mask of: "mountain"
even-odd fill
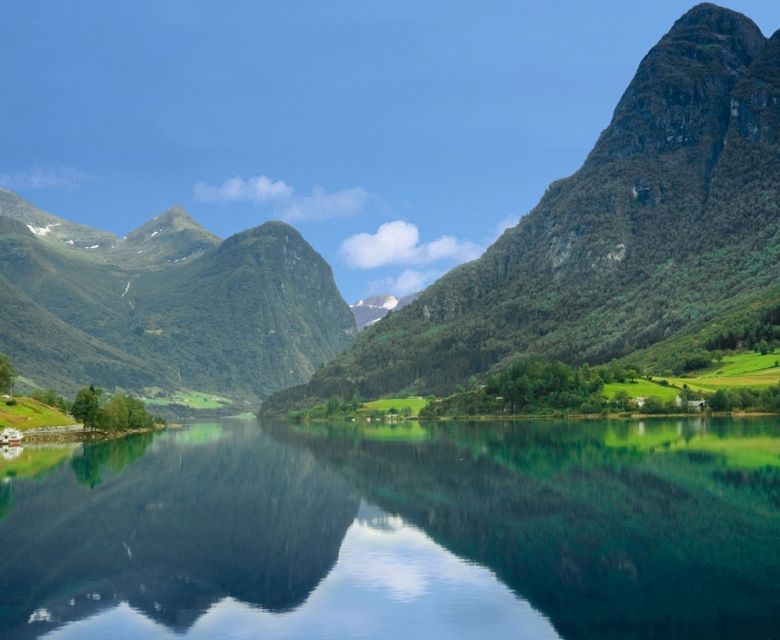
[[[0,216],[14,219],[26,225],[32,234],[49,242],[66,245],[71,248],[94,252],[100,249],[104,250],[111,247],[116,243],[117,239],[113,234],[95,229],[84,225],[75,224],[39,209],[32,204],[11,191],[0,188]]]
[[[152,219],[116,243],[115,247],[107,259],[116,264],[132,268],[158,268],[192,259],[202,254],[208,249],[218,245],[221,240],[196,223],[183,208],[177,205]]]
[[[334,395],[373,397],[393,392],[446,393],[469,378],[525,354],[541,354],[572,363],[598,363],[625,356],[685,333],[694,334],[746,307],[776,306],[780,301],[775,284],[780,276],[780,164],[777,160],[780,149],[780,32],[767,40],[747,16],[706,3],[688,11],[643,59],[608,125],[578,172],[549,186],[538,205],[496,241],[480,259],[456,268],[420,294],[413,304],[364,331],[348,351],[315,374],[309,385],[280,393],[264,403],[264,412],[277,412]]]
[[[196,223],[183,208],[177,205],[150,220],[124,238],[117,238],[114,234],[71,222],[41,210],[11,191],[0,188],[0,216],[14,219],[25,224],[31,233],[49,243],[82,253],[103,262],[127,268],[163,268],[171,264],[196,257],[209,248],[218,245],[221,240]]]
[[[399,299],[392,295],[377,295],[360,300],[349,306],[355,318],[357,325],[358,331],[378,321],[387,315],[391,311],[396,311],[401,309],[411,303],[418,297],[419,293],[414,293]]]
[[[315,369],[342,351],[350,342],[355,331],[354,321],[335,284],[330,267],[292,227],[282,222],[268,222],[259,227],[232,236],[200,257],[167,270],[144,273],[131,282],[126,298],[133,309],[131,329],[145,350],[154,353],[161,367],[166,363],[175,367],[174,376],[186,387],[218,391],[212,380],[217,371],[221,393],[263,397],[273,391],[309,378]]]
[[[221,241],[200,227],[180,206],[164,212],[121,240],[45,213],[5,190],[0,197],[0,290],[5,294],[0,330],[0,351],[9,354],[19,372],[33,384],[52,386],[67,394],[87,383],[135,391],[154,386],[165,390],[194,389],[255,401],[278,389],[306,381],[315,369],[347,347],[355,332],[354,320],[335,285],[330,267],[291,226],[271,222]],[[85,242],[100,242],[105,238],[105,247],[84,248]]]

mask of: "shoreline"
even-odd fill
[[[563,414],[547,413],[543,414],[489,415],[470,415],[425,417],[413,416],[398,417],[394,420],[373,420],[369,421],[355,416],[349,417],[317,418],[306,420],[291,420],[287,418],[281,419],[290,424],[324,424],[337,422],[342,423],[372,425],[378,424],[385,425],[400,424],[407,422],[512,422],[535,420],[641,420],[659,418],[714,418],[718,417],[739,418],[746,418],[780,416],[780,412],[724,412],[702,411],[700,412],[665,413],[617,413],[595,414],[567,413]]]
[[[82,424],[76,424],[52,427],[36,427],[22,432],[23,436],[22,447],[27,442],[32,443],[59,442],[84,442],[114,440],[123,438],[127,436],[164,430],[168,427],[164,425],[113,432],[85,430]]]

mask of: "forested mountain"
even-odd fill
[[[686,333],[692,335],[748,307],[758,311],[778,304],[780,297],[773,286],[780,276],[778,218],[780,199],[780,31],[767,41],[755,24],[742,14],[704,3],[688,11],[641,61],[638,71],[619,102],[611,122],[580,169],[570,177],[551,184],[536,207],[496,241],[480,259],[453,270],[423,292],[415,303],[366,329],[347,352],[316,373],[308,385],[277,394],[263,405],[266,412],[281,411],[336,395],[372,397],[396,391],[448,392],[471,377],[523,354],[541,354],[572,363],[609,361]]]
[[[197,389],[255,401],[278,389],[305,381],[315,369],[345,348],[356,331],[352,315],[337,291],[329,266],[292,227],[282,223],[268,223],[221,241],[198,225],[179,206],[165,212],[122,239],[48,215],[8,191],[0,192],[0,287],[4,307],[0,323],[0,351],[9,354],[20,373],[34,383],[68,392],[85,383],[136,390],[148,387]]]

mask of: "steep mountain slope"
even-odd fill
[[[316,368],[348,347],[355,331],[354,320],[338,292],[329,266],[292,227],[280,222],[269,222],[259,227],[234,235],[196,260],[166,271],[143,274],[135,281],[127,296],[134,307],[133,328],[139,340],[160,362],[175,366],[178,379],[185,386],[264,398],[269,392],[306,380]]]
[[[9,195],[5,198],[18,206],[0,208],[0,275],[3,293],[0,326],[0,351],[8,354],[24,377],[67,393],[86,383],[137,390],[151,385],[165,389],[192,388],[255,401],[273,391],[307,380],[315,369],[347,347],[356,331],[350,311],[337,291],[330,268],[293,228],[281,223],[270,223],[221,241],[201,228],[180,207],[168,210],[105,251],[82,249],[48,233],[42,235],[33,224],[59,225],[50,229],[68,228],[56,218],[20,216],[36,209]]]
[[[617,107],[612,120],[581,169],[571,177],[551,184],[536,208],[505,234],[478,260],[455,269],[421,294],[416,302],[365,331],[346,354],[318,372],[307,387],[289,390],[270,399],[263,410],[273,412],[333,395],[370,397],[408,388],[423,392],[447,392],[470,376],[523,353],[539,353],[571,362],[603,362],[658,342],[681,331],[704,326],[714,318],[761,298],[780,275],[780,239],[777,226],[780,189],[777,136],[780,113],[780,33],[768,42],[746,16],[705,3],[687,12],[646,56]]]
[[[157,382],[160,378],[159,373],[153,370],[144,362],[68,324],[31,300],[28,296],[9,284],[7,280],[0,275],[0,352],[10,354],[18,372],[42,385],[55,388],[63,392],[72,392],[81,384],[91,381],[99,381],[101,385],[110,388],[124,386],[139,389]]]

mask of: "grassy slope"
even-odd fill
[[[76,422],[73,418],[53,408],[43,404],[31,398],[16,398],[17,404],[9,407],[5,402],[0,403],[0,427],[11,427],[23,430],[46,426],[62,426],[71,425]]]
[[[399,411],[406,408],[411,409],[412,415],[416,416],[422,408],[428,404],[427,400],[418,396],[404,398],[395,398],[391,397],[383,398],[373,401],[364,403],[363,408],[372,411],[388,411],[393,408]]]
[[[736,354],[724,356],[723,361],[717,365],[708,369],[697,372],[689,377],[663,377],[672,384],[679,387],[686,383],[693,391],[711,392],[721,388],[725,389],[739,387],[764,388],[780,383],[780,354],[769,354],[763,355],[751,352]]]
[[[166,397],[143,398],[144,402],[149,405],[156,406],[166,406],[174,404],[183,405],[195,409],[218,409],[224,406],[231,404],[232,400],[217,395],[196,391],[180,391]]]
[[[639,379],[633,382],[619,383],[609,383],[604,385],[603,394],[606,398],[610,399],[614,398],[618,391],[625,391],[631,397],[657,397],[664,401],[669,401],[674,400],[679,393],[680,389],[669,386],[665,386],[646,380]]]

